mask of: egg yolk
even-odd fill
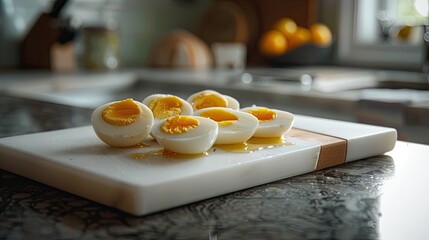
[[[264,122],[272,120],[276,118],[277,117],[277,113],[276,112],[271,110],[267,108],[257,108],[259,109],[255,109],[247,111],[249,113],[253,115],[258,118],[259,122]]]
[[[102,118],[110,124],[117,126],[125,126],[134,123],[141,115],[142,111],[139,105],[132,99],[128,97],[128,99],[116,102],[106,107],[102,112]]]
[[[164,133],[171,134],[179,134],[187,132],[192,129],[198,126],[199,124],[199,120],[189,116],[187,116],[177,115],[173,117],[168,119],[161,125],[161,129]]]
[[[151,101],[148,107],[152,110],[153,113],[155,118],[160,118],[162,119],[177,115],[181,113],[182,111],[183,104],[181,100],[178,97],[174,96],[165,96],[167,97],[162,97],[155,100]]]
[[[227,100],[220,95],[215,93],[204,93],[195,97],[192,101],[192,106],[197,110],[210,107],[226,107],[227,105]]]
[[[210,109],[212,110],[208,110],[201,113],[200,116],[203,117],[211,119],[217,122],[219,126],[227,126],[231,125],[236,121],[238,120],[238,117],[234,114],[228,111],[220,109]]]

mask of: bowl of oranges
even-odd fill
[[[264,32],[259,39],[259,52],[269,60],[273,65],[296,65],[319,64],[324,63],[329,59],[333,38],[332,33],[328,26],[322,23],[315,23],[309,26],[308,28],[297,25],[293,19],[289,18],[280,18],[272,27],[272,28]]]

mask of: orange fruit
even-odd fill
[[[312,44],[313,43],[320,46],[325,46],[329,45],[332,41],[332,34],[329,28],[325,25],[321,23],[316,23],[312,25],[311,25],[309,29],[311,33],[312,40]]]
[[[412,30],[412,26],[407,25],[402,27],[401,27],[397,34],[397,38],[399,38],[401,40],[408,40],[410,38]]]
[[[287,40],[284,34],[279,31],[275,30],[269,30],[262,35],[259,42],[259,49],[261,53],[267,56],[275,56],[282,55],[287,50],[288,44]]]
[[[297,29],[297,25],[296,25],[295,21],[289,18],[282,18],[275,22],[275,23],[273,27],[274,30],[277,30],[281,32],[287,36],[289,36],[295,33]]]
[[[311,34],[309,30],[303,27],[298,27],[294,34],[287,37],[289,45],[289,49],[295,48],[300,46],[311,41]]]

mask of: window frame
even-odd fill
[[[357,40],[357,35],[356,30],[359,23],[357,18],[359,6],[359,0],[344,0],[340,1],[338,41],[338,46],[337,59],[340,64],[360,66],[371,67],[407,70],[414,70],[421,71],[423,62],[423,39],[422,44],[418,45],[405,44],[395,45],[387,43],[362,43]]]

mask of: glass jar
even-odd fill
[[[110,27],[98,26],[93,26],[89,27],[85,27],[83,30],[83,52],[82,57],[83,67],[87,69],[96,70],[109,70],[118,69],[120,61],[119,54],[119,36],[118,31],[114,28]]]

